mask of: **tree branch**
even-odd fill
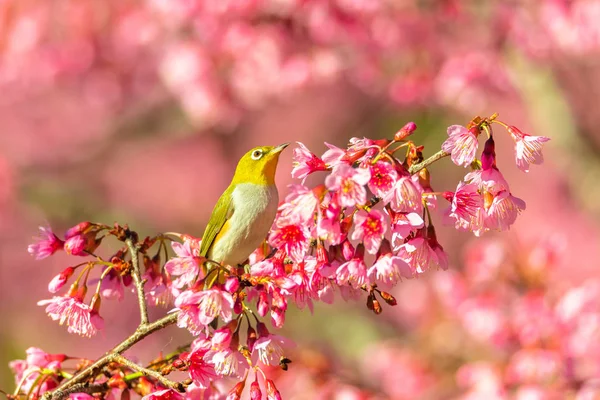
[[[141,277],[140,267],[138,257],[139,245],[134,245],[131,239],[127,238],[125,242],[129,250],[131,255],[132,269],[132,274],[134,282],[136,289],[140,311],[140,319],[141,317],[140,327],[145,326],[148,322],[148,314],[144,288],[144,282]]]
[[[141,366],[134,363],[125,357],[121,355],[113,355],[113,361],[128,367],[133,370],[141,373],[146,376],[152,377],[158,381],[167,388],[173,389],[177,391],[182,392],[186,390],[183,384],[179,382],[175,382],[168,379],[158,372]]]
[[[88,379],[93,378],[95,374],[105,366],[114,360],[115,356],[119,355],[130,348],[135,344],[154,332],[162,329],[176,322],[177,318],[179,312],[174,312],[152,323],[139,326],[135,333],[130,336],[102,357],[68,380],[62,383],[58,388],[53,391],[44,393],[43,400],[62,400],[72,393],[77,392],[77,390],[73,391],[72,387],[80,387],[80,385],[86,385],[85,383]]]
[[[449,156],[451,154],[441,150],[436,153],[427,159],[422,162],[417,164],[413,164],[409,169],[409,173],[412,175],[416,173],[442,158]]]

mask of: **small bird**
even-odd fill
[[[239,161],[233,178],[229,186],[221,196],[213,210],[207,226],[203,235],[200,250],[200,255],[214,261],[224,264],[235,266],[245,261],[248,257],[262,242],[270,229],[275,217],[279,200],[278,193],[274,180],[280,152],[290,144],[285,143],[276,147],[268,146],[254,148],[245,154]]]

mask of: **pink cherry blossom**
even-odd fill
[[[90,337],[96,334],[98,330],[103,329],[104,323],[103,319],[88,305],[84,303],[77,297],[65,296],[56,296],[51,299],[38,301],[37,305],[46,306],[46,311],[50,318],[59,322],[60,325],[66,324],[70,333],[76,333],[82,336]]]
[[[334,167],[341,163],[346,153],[346,151],[331,144],[325,142],[325,144],[329,149],[323,154],[322,159],[328,167]]]
[[[375,282],[385,289],[388,289],[395,285],[402,277],[409,278],[413,278],[413,271],[407,263],[401,258],[392,254],[391,246],[388,240],[384,239],[376,261],[367,271],[367,275],[371,282]]]
[[[326,163],[321,159],[307,149],[305,145],[297,141],[298,147],[293,150],[294,166],[291,173],[293,178],[300,179],[304,182],[309,174],[318,171],[327,171]]]
[[[402,212],[406,213],[415,212],[420,214],[423,210],[422,197],[422,189],[417,188],[416,184],[412,181],[410,177],[402,176],[396,183],[391,203],[392,209],[397,212]]]
[[[417,273],[423,273],[438,262],[437,256],[433,250],[429,245],[425,237],[421,236],[417,236],[410,239],[405,243],[394,249],[397,255],[400,257],[410,265],[411,269]]]
[[[173,241],[171,245],[177,257],[172,258],[165,263],[164,268],[167,273],[172,276],[177,276],[177,278],[172,281],[172,285],[177,289],[181,289],[187,286],[190,287],[198,280],[204,278],[204,271],[200,266],[202,259],[198,255],[198,250],[191,248],[191,241],[184,241],[183,244]]]
[[[525,172],[528,172],[530,164],[542,164],[543,160],[542,147],[544,143],[550,140],[550,138],[542,136],[534,136],[526,134],[514,126],[508,126],[508,131],[515,142],[515,160],[518,168]]]
[[[232,317],[232,310],[234,303],[232,296],[227,292],[216,288],[196,292],[189,290],[182,292],[175,300],[175,307],[181,310],[178,317],[178,326],[187,328],[193,333],[201,332],[202,328],[210,324],[216,318],[220,317],[225,322],[229,322]]]
[[[189,375],[193,382],[200,388],[205,389],[209,387],[211,382],[217,379],[217,375],[212,364],[210,364],[203,358],[208,351],[208,349],[197,348],[189,353],[185,359],[189,366]]]
[[[398,246],[402,244],[407,237],[411,234],[424,226],[424,222],[422,218],[419,214],[413,212],[405,213],[394,213],[392,214],[392,224],[391,228],[392,232],[391,240],[394,246]]]
[[[251,358],[254,365],[256,365],[259,361],[266,366],[275,366],[279,365],[281,359],[285,354],[284,349],[293,347],[296,345],[291,340],[281,336],[269,333],[265,326],[261,322],[258,326],[259,337],[253,347]]]
[[[9,366],[15,376],[15,384],[21,386],[21,392],[26,393],[35,388],[41,394],[58,386],[58,373],[62,368],[61,364],[67,357],[62,354],[50,354],[38,348],[31,347],[26,350],[26,360],[15,360],[9,362]],[[41,369],[45,369],[47,379],[39,381]],[[47,373],[50,371],[56,371],[56,375]]]
[[[366,203],[367,199],[367,194],[365,186],[368,182],[370,178],[370,173],[368,168],[353,168],[346,164],[338,164],[333,170],[331,174],[327,177],[325,182],[328,189],[337,192],[339,201],[342,207],[352,207],[356,205],[362,205]]]
[[[394,193],[393,191],[398,177],[398,175],[396,171],[390,163],[381,160],[370,166],[371,178],[368,183],[368,187],[374,195],[382,199],[383,203],[389,203]]]
[[[471,220],[476,216],[479,209],[483,207],[483,200],[478,190],[477,185],[473,183],[469,184],[463,182],[459,182],[455,193],[447,192],[443,195],[452,203],[446,213],[448,216],[456,221],[457,228],[464,225],[464,222],[470,223]]]
[[[330,245],[336,245],[341,243],[346,238],[346,234],[341,229],[340,217],[342,210],[338,200],[338,197],[337,193],[327,193],[322,203],[323,209],[317,216],[317,236]]]
[[[385,222],[383,213],[377,210],[372,210],[368,213],[363,210],[359,210],[354,216],[355,229],[354,230],[351,239],[363,242],[368,253],[373,254],[377,253],[378,250],[384,235],[387,229],[387,225]]]
[[[277,219],[279,224],[284,224],[283,220],[286,224],[301,223],[310,226],[314,225],[314,214],[319,204],[319,200],[315,194],[314,191],[302,185],[289,185],[289,194],[288,194],[278,210],[279,213]]]
[[[367,282],[367,268],[364,259],[364,245],[359,244],[352,259],[340,265],[336,271],[336,278],[338,285],[344,285],[348,283],[354,288],[359,288]]]
[[[39,226],[39,236],[35,239],[37,239],[36,243],[32,244],[28,246],[28,252],[38,260],[43,259],[52,255],[57,251],[62,249],[65,243],[57,237],[52,231],[50,227]]]
[[[283,250],[290,258],[296,262],[301,262],[308,250],[311,239],[310,231],[306,225],[299,223],[289,224],[281,226],[277,225],[280,221],[276,220],[268,239],[269,244],[275,248]],[[280,222],[284,224],[285,220]]]
[[[508,230],[515,221],[520,212],[526,208],[526,205],[524,201],[514,196],[507,191],[502,191],[494,197],[492,202],[487,209],[486,215],[484,223],[486,228],[490,229],[494,229],[502,231]]]
[[[248,362],[244,356],[236,349],[228,348],[221,350],[209,350],[204,356],[204,360],[208,363],[212,365],[217,375],[224,376],[242,378],[248,368]]]
[[[450,154],[452,160],[456,165],[465,167],[469,166],[475,157],[478,146],[478,142],[477,138],[478,130],[477,128],[469,129],[459,125],[453,125],[447,128],[448,138],[442,145],[442,150]]]

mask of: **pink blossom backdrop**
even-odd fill
[[[475,393],[474,382],[485,382],[536,387],[544,378],[523,378],[513,357],[554,357],[548,353],[529,355],[528,345],[508,346],[513,331],[500,322],[495,332],[489,325],[513,318],[513,310],[502,306],[507,297],[541,312],[533,293],[507,294],[499,288],[511,287],[511,279],[494,282],[497,269],[532,282],[531,274],[542,276],[553,300],[575,285],[585,283],[590,297],[599,290],[592,282],[598,277],[600,194],[596,180],[600,171],[600,114],[596,109],[600,53],[600,2],[545,0],[525,2],[405,2],[348,0],[143,1],[139,0],[99,2],[16,0],[0,3],[0,319],[0,366],[21,357],[28,346],[89,357],[98,356],[136,327],[137,309],[132,296],[103,313],[115,322],[95,339],[78,338],[50,321],[36,301],[47,297],[47,282],[69,262],[65,255],[35,263],[26,250],[38,226],[46,222],[65,229],[82,220],[129,223],[144,234],[169,230],[201,235],[213,204],[229,182],[237,159],[250,147],[300,141],[316,152],[325,150],[323,140],[342,146],[351,136],[390,137],[410,119],[417,123],[428,156],[438,150],[449,124],[466,124],[474,115],[499,115],[532,134],[553,138],[545,148],[545,163],[525,175],[515,168],[509,136],[497,138],[498,162],[516,194],[527,201],[527,209],[509,233],[478,239],[437,227],[451,261],[451,271],[433,271],[394,289],[399,305],[376,317],[357,305],[318,306],[313,317],[305,310],[287,318],[286,334],[298,342],[297,360],[280,379],[288,399],[303,398],[298,388],[317,387],[316,376],[324,376],[338,394],[360,387],[390,398],[436,398]],[[144,361],[186,337],[186,332],[173,328],[142,343]],[[444,159],[431,168],[436,190],[453,190],[443,184],[461,178],[463,171]],[[282,193],[291,181],[291,150],[282,155],[276,181]],[[599,379],[600,348],[590,348],[584,376]],[[0,374],[0,388],[13,390],[13,377],[5,367]],[[591,324],[581,340],[600,341],[600,328]],[[581,301],[591,315],[600,311],[597,303]],[[561,395],[555,388],[541,399]],[[397,379],[406,381],[399,390]]]

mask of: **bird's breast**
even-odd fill
[[[209,256],[214,260],[223,262],[230,265],[236,265],[243,262],[260,244],[267,234],[273,222],[278,207],[278,193],[275,185],[261,185],[247,183],[238,184],[232,193],[233,213],[224,227],[226,229],[215,243]]]

